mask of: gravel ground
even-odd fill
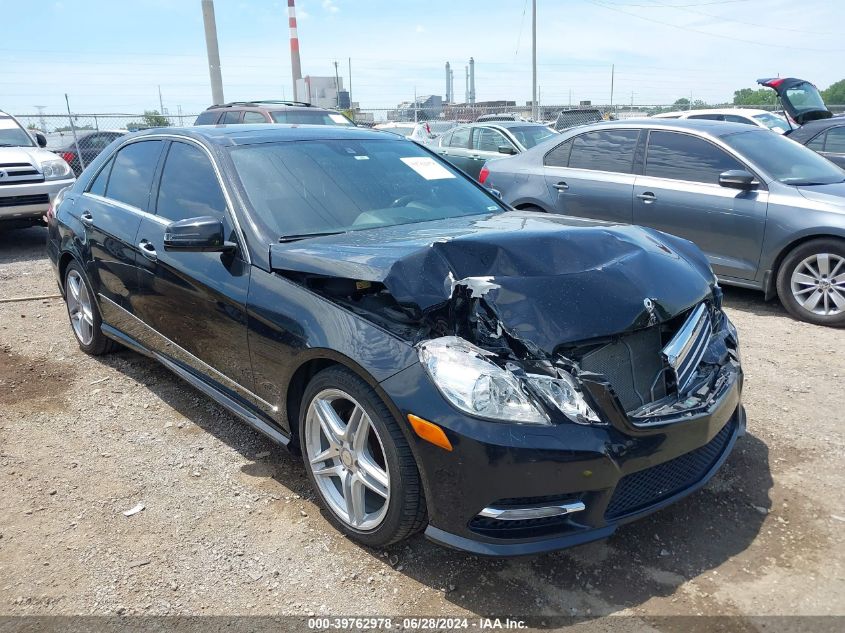
[[[603,615],[631,615],[636,623],[664,615],[845,615],[845,496],[843,488],[845,333],[794,321],[775,303],[765,303],[757,293],[727,289],[726,306],[740,333],[746,377],[745,399],[749,432],[708,487],[680,503],[620,530],[608,540],[537,558],[493,561],[442,549],[418,536],[385,552],[358,547],[333,530],[316,504],[299,459],[272,444],[152,361],[127,350],[101,359],[88,358],[77,348],[60,298],[0,304],[0,615],[134,614],[167,615],[314,614],[584,616],[597,628],[608,627]],[[43,248],[45,229],[0,232],[0,298],[56,294],[57,289]],[[129,518],[122,513],[141,502],[145,508]]]

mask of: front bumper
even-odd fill
[[[60,180],[18,184],[9,184],[0,186],[0,221],[11,221],[35,219],[40,219],[47,211],[50,204],[58,193],[75,182],[75,177]]]
[[[722,381],[706,407],[665,419],[659,426],[643,428],[629,423],[591,426],[569,423],[544,426],[505,424],[474,419],[456,412],[442,398],[418,364],[408,368],[381,384],[403,415],[414,413],[439,424],[445,431],[454,448],[450,453],[407,433],[423,479],[430,521],[425,536],[443,545],[483,555],[512,556],[535,554],[569,547],[609,536],[618,526],[665,507],[702,487],[718,470],[745,429],[745,413],[741,405],[742,371],[736,356],[719,369]],[[586,509],[559,517],[503,522],[477,516],[484,508],[563,504],[582,502]]]

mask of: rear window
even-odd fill
[[[368,140],[315,140],[281,143],[267,143],[230,149],[231,157],[257,220],[273,235],[284,236],[349,231],[503,211],[503,207],[449,164],[434,157],[417,144],[388,139]]]
[[[198,116],[194,124],[195,125],[210,125],[215,123],[219,115],[219,111],[205,111]]]
[[[556,135],[557,133],[544,126],[534,125],[536,126],[512,127],[508,127],[508,131],[524,148],[531,148],[539,143]]]
[[[316,110],[292,110],[286,110],[270,112],[271,117],[275,123],[292,124],[326,125],[343,126],[355,126],[349,119],[339,112],[331,112]]]

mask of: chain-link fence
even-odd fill
[[[451,121],[463,123],[485,120],[535,120],[531,105],[518,106],[515,102],[499,101],[486,103],[466,104],[438,104],[434,105],[406,103],[393,108],[359,108],[343,111],[359,125],[367,127],[388,123],[408,123],[418,121]],[[192,125],[198,114],[162,115],[148,112],[143,114],[110,113],[90,114],[25,114],[15,115],[22,124],[29,129],[47,134],[69,132],[74,128],[78,131],[136,130],[159,127]],[[620,119],[644,117],[666,112],[687,110],[684,106],[659,104],[604,105],[586,105],[580,106],[543,104],[538,107],[538,120],[552,125],[560,117],[567,127],[611,118]],[[780,106],[765,104],[742,108],[778,111]],[[829,109],[836,114],[845,113],[845,105],[830,105]],[[711,107],[735,107],[730,105],[716,105]]]

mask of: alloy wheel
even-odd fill
[[[94,325],[91,298],[87,286],[78,271],[72,269],[68,274],[66,282],[67,300],[67,307],[73,329],[78,340],[84,345],[90,345],[94,336]]]
[[[362,406],[348,394],[338,389],[327,389],[318,393],[311,401],[305,417],[305,437],[307,460],[321,495],[333,513],[348,526],[359,531],[370,531],[376,529],[386,516],[390,499],[390,480],[383,443],[375,426]]]
[[[840,315],[845,309],[845,258],[831,253],[819,253],[810,256],[801,261],[795,268],[791,276],[790,283],[792,294],[798,304],[808,311],[818,315],[829,316]]]

